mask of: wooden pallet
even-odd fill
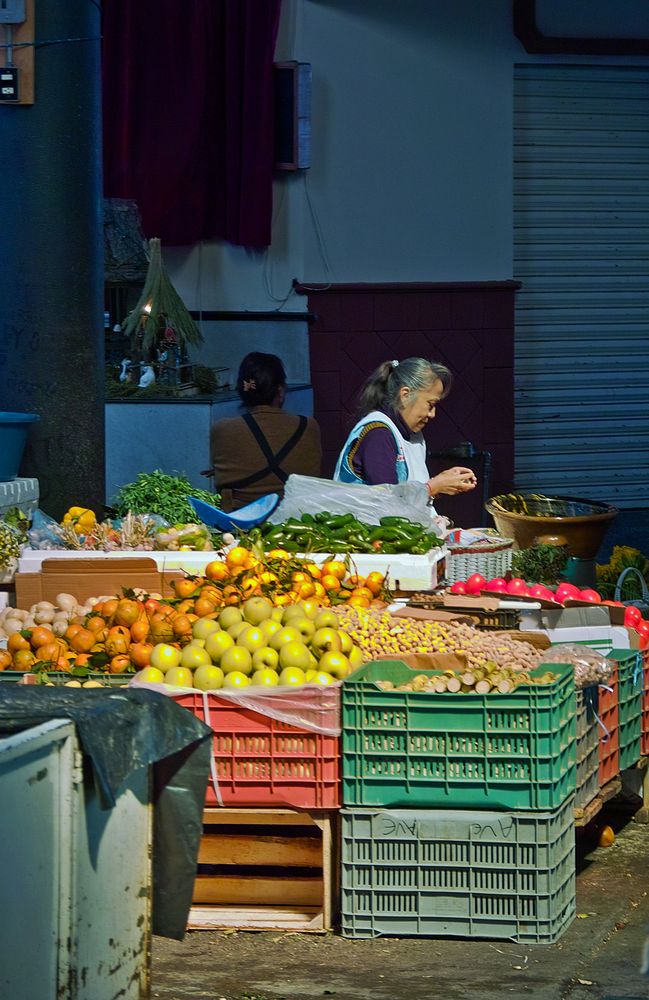
[[[616,796],[621,791],[622,785],[620,778],[614,778],[605,785],[591,801],[584,807],[575,809],[575,827],[585,827],[600,811],[605,803]]]
[[[324,932],[332,927],[337,886],[334,852],[336,812],[299,812],[293,810],[216,808],[204,810],[204,832],[199,851],[198,870],[188,924],[189,929],[232,929]]]
[[[642,799],[642,805],[633,816],[635,822],[645,824],[649,823],[649,757],[643,756],[635,764],[607,783],[586,807],[575,809],[575,826],[584,827],[597,815],[605,803],[611,800],[623,791],[629,791]]]

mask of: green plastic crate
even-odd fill
[[[397,811],[342,809],[341,814],[341,930],[347,937],[406,936],[451,936],[473,938],[511,939],[523,943],[551,943],[557,940],[575,917],[575,864],[574,799],[571,795],[558,809],[547,812],[489,812],[450,810]]]
[[[638,650],[627,650],[615,649],[608,655],[618,663],[618,701],[619,723],[619,767],[621,771],[636,764],[641,755],[643,673],[642,653]]]
[[[447,694],[383,691],[375,682],[386,679],[399,686],[417,674],[438,675],[440,671],[414,670],[398,659],[366,663],[345,680],[342,690],[342,737],[343,803],[350,806],[421,807],[427,808],[556,809],[576,788],[576,700],[572,666],[556,664],[536,669],[538,676],[550,669],[560,677],[551,685],[522,685],[510,694]]]

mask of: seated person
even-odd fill
[[[319,477],[322,453],[319,427],[314,419],[285,412],[282,408],[286,392],[286,374],[281,360],[276,355],[254,352],[244,358],[240,366],[236,386],[244,408],[243,416],[219,420],[212,426],[210,447],[215,479],[215,490],[221,494],[223,510],[227,512],[235,510],[269,493],[283,494],[285,483],[290,473]]]

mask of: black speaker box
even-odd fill
[[[311,64],[297,61],[281,63],[275,63],[273,67],[274,102],[274,167],[278,170],[294,171],[311,167],[311,89],[312,77]]]

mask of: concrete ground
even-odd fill
[[[510,942],[442,939],[403,939],[347,940],[333,934],[321,935],[239,932],[189,932],[182,943],[155,937],[153,951],[152,997],[169,1000],[387,1000],[500,1000],[506,996],[544,1000],[648,1000],[649,979],[641,974],[644,947],[649,931],[649,827],[631,821],[629,811],[622,812],[601,813],[597,823],[609,822],[618,832],[612,848],[596,847],[597,827],[578,833],[577,918],[559,942],[550,946],[524,946]]]

